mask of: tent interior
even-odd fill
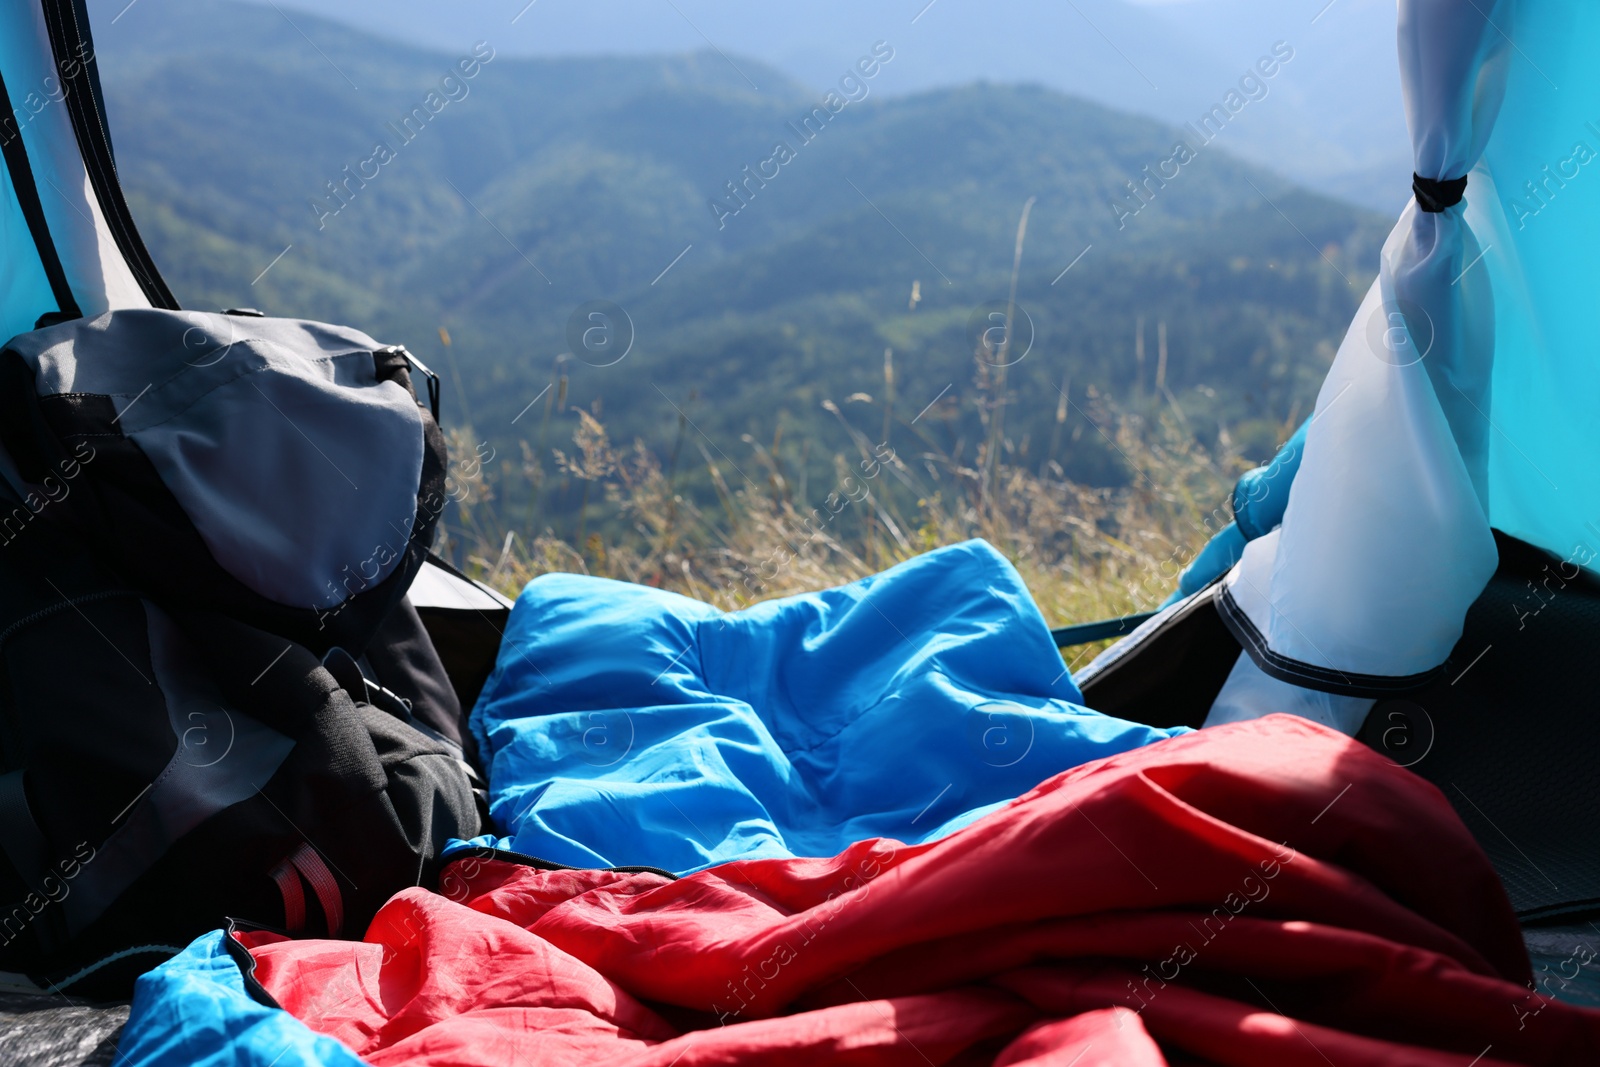
[[[1384,266],[1345,337],[1314,411],[1272,465],[1249,474],[1232,501],[1236,519],[1191,566],[1169,603],[1151,617],[1116,622],[1121,639],[1074,677],[1087,708],[1139,725],[1200,730],[1288,709],[1342,732],[1439,789],[1488,858],[1514,910],[1535,968],[1561,969],[1576,938],[1600,945],[1600,780],[1594,718],[1600,681],[1600,425],[1589,410],[1600,390],[1600,353],[1589,300],[1600,277],[1600,180],[1589,176],[1600,153],[1600,5],[1514,0],[1401,0],[1400,57],[1419,175],[1417,199],[1406,206],[1384,251]],[[0,0],[0,338],[131,308],[181,310],[143,243],[120,188],[83,0]],[[465,712],[478,703],[509,628],[513,602],[438,559],[421,570],[409,592]],[[113,1063],[129,1003],[91,1003],[11,974],[0,992],[0,1059],[19,1064]],[[1555,998],[1600,1008],[1600,977],[1583,967]],[[1466,175],[1459,206],[1422,203]],[[1107,632],[1066,627],[1057,640],[1087,640]]]

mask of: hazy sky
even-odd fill
[[[894,95],[978,80],[1032,82],[1177,124],[1206,112],[1275,44],[1291,49],[1294,57],[1268,87],[1271,94],[1230,130],[1231,149],[1309,184],[1388,209],[1405,196],[1410,170],[1395,58],[1395,0],[736,0],[319,0],[274,0],[286,18],[299,9],[408,42],[449,49],[481,38],[510,56],[670,52],[715,48],[736,68],[742,60],[758,60],[815,89],[826,88],[877,40],[893,45],[897,58],[875,90]]]

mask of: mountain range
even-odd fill
[[[1217,101],[1263,53],[1280,41],[1296,49],[1296,63],[1273,88],[1273,103],[1228,136],[1232,151],[1315,189],[1392,213],[1407,195],[1412,160],[1398,88],[1395,0],[919,0],[809,0],[805,4],[729,3],[719,0],[485,0],[442,4],[429,0],[274,0],[286,14],[298,8],[384,36],[421,45],[468,36],[490,40],[501,53],[518,56],[635,55],[717,48],[722,62],[742,68],[749,56],[814,90],[824,89],[867,43],[884,38],[898,49],[898,64],[880,91],[900,96],[980,81],[1008,84],[1031,83],[1170,123],[1189,121]],[[768,87],[755,71],[745,71],[748,86]]]
[[[601,411],[614,436],[664,451],[685,423],[709,454],[738,455],[748,437],[820,472],[849,441],[824,402],[882,419],[889,356],[897,415],[957,454],[982,434],[982,397],[995,376],[973,352],[1017,293],[1005,388],[1013,447],[1087,480],[1113,483],[1134,476],[1088,419],[1091,393],[1175,407],[1205,440],[1225,427],[1250,455],[1264,456],[1304,411],[1375,267],[1386,218],[1299,185],[1232,153],[1232,136],[1267,110],[1303,54],[1287,43],[1252,60],[1253,83],[1224,90],[1182,125],[1157,122],[1039,86],[979,83],[900,94],[885,91],[909,49],[885,37],[863,41],[826,86],[804,85],[761,61],[708,48],[679,54],[520,58],[482,37],[418,47],[303,13],[213,0],[172,0],[130,7],[90,0],[119,173],[156,259],[186,307],[235,307],[346,322],[409,347],[446,378],[448,418],[511,457],[552,405],[557,444],[582,408]],[[1075,423],[1060,454],[1043,455],[1064,388]]]

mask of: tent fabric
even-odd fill
[[[12,102],[3,67],[0,67],[0,153],[5,167],[0,170],[0,262],[5,266],[0,272],[0,333],[8,337],[31,327],[39,312],[32,309],[54,309],[64,302],[59,291],[69,290],[52,242],[40,243],[34,231],[44,223],[39,188],[19,133],[14,127],[18,106]]]
[[[1229,577],[1219,605],[1260,671],[1282,682],[1366,698],[1417,684],[1442,665],[1459,636],[1466,611],[1493,573],[1496,557],[1487,511],[1491,389],[1497,291],[1487,271],[1470,269],[1490,253],[1460,205],[1429,213],[1409,202],[1382,252],[1379,276],[1362,302],[1320,393],[1279,532],[1250,541]],[[1467,203],[1493,209],[1495,186],[1480,158],[1491,138],[1514,53],[1507,32],[1528,5],[1502,0],[1463,6],[1450,0],[1401,0],[1399,26],[1400,69],[1418,176],[1449,180],[1470,173]]]
[[[1258,718],[1264,714],[1277,713],[1293,714],[1353,737],[1358,733],[1377,702],[1375,698],[1346,695],[1286,683],[1263,672],[1252,655],[1242,654],[1235,660],[1203,721],[1203,727],[1211,727]]]
[[[1003,809],[935,843],[864,840],[827,859],[765,859],[732,863],[676,880],[649,871],[551,870],[472,855],[446,868],[439,893],[403,890],[376,917],[364,942],[276,941],[253,948],[258,981],[291,1014],[372,1064],[701,1065],[735,1063],[1267,1064],[1412,1065],[1590,1064],[1600,1041],[1600,1014],[1531,992],[1528,960],[1504,892],[1476,845],[1437,789],[1343,736],[1285,715],[1197,733],[1062,772]],[[171,1027],[160,1003],[146,996],[135,1005],[131,1034]],[[258,1063],[261,1028],[240,1031],[241,1062]]]
[[[1594,43],[1600,39],[1600,4],[1523,2],[1517,6],[1514,34],[1517,47],[1509,68],[1500,119],[1486,148],[1476,197],[1469,189],[1468,221],[1488,251],[1480,264],[1494,293],[1495,355],[1489,448],[1489,514],[1495,527],[1578,565],[1595,569],[1600,555],[1600,467],[1592,459],[1600,450],[1600,426],[1592,416],[1591,399],[1600,393],[1600,366],[1594,334],[1596,235],[1600,232],[1600,66],[1593,59]]]
[[[151,301],[124,255],[110,220],[122,227],[123,239],[142,247],[128,220],[119,217],[122,204],[103,205],[91,179],[71,116],[72,107],[87,106],[98,91],[93,46],[80,3],[73,0],[18,0],[0,5],[0,71],[12,109],[0,117],[0,141],[11,151],[18,142],[24,149],[49,233],[79,312],[90,317],[111,309],[151,307]],[[0,342],[32,329],[41,315],[61,310],[47,279],[33,233],[29,230],[11,173],[0,170]],[[52,48],[47,6],[55,18],[82,34],[70,54],[60,55]],[[115,187],[115,171],[101,179]],[[147,279],[154,269],[143,263]]]
[[[477,841],[575,867],[646,865],[682,873],[733,859],[831,855],[858,839],[883,835],[918,842],[939,836],[1066,768],[1182,733],[1125,722],[1087,709],[1016,569],[982,540],[927,553],[872,577],[834,589],[773,600],[732,614],[653,587],[554,573],[529,582],[512,611],[495,668],[469,720],[491,782],[491,813],[503,837]]]
[[[1477,423],[1487,438],[1487,515],[1492,526],[1580,566],[1595,568],[1600,549],[1600,466],[1588,461],[1600,448],[1594,420],[1572,408],[1575,398],[1600,394],[1600,359],[1596,359],[1588,291],[1594,272],[1594,234],[1600,231],[1600,181],[1592,181],[1600,158],[1600,117],[1591,104],[1600,97],[1600,70],[1584,49],[1600,37],[1600,8],[1593,4],[1523,4],[1493,12],[1487,36],[1513,35],[1517,44],[1505,62],[1504,98],[1480,163],[1470,174],[1462,216],[1483,254],[1469,273],[1485,272],[1493,304],[1493,365],[1491,389]],[[1238,527],[1221,530],[1185,572],[1180,593],[1194,592],[1231,567],[1243,545],[1281,524],[1311,423],[1308,419],[1268,465],[1245,474],[1233,493]],[[1390,520],[1403,497],[1391,489],[1392,503],[1372,513]],[[1410,339],[1390,333],[1389,342],[1404,346]],[[1375,479],[1381,483],[1386,462],[1378,463]]]

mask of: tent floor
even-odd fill
[[[111,1067],[116,1057],[116,1043],[130,1010],[127,1003],[93,1004],[58,994],[0,991],[0,1062],[12,1067]]]
[[[1535,984],[1539,993],[1550,998],[1585,1007],[1600,1009],[1600,913],[1591,921],[1582,921],[1568,925],[1525,927],[1523,933],[1533,967]]]

